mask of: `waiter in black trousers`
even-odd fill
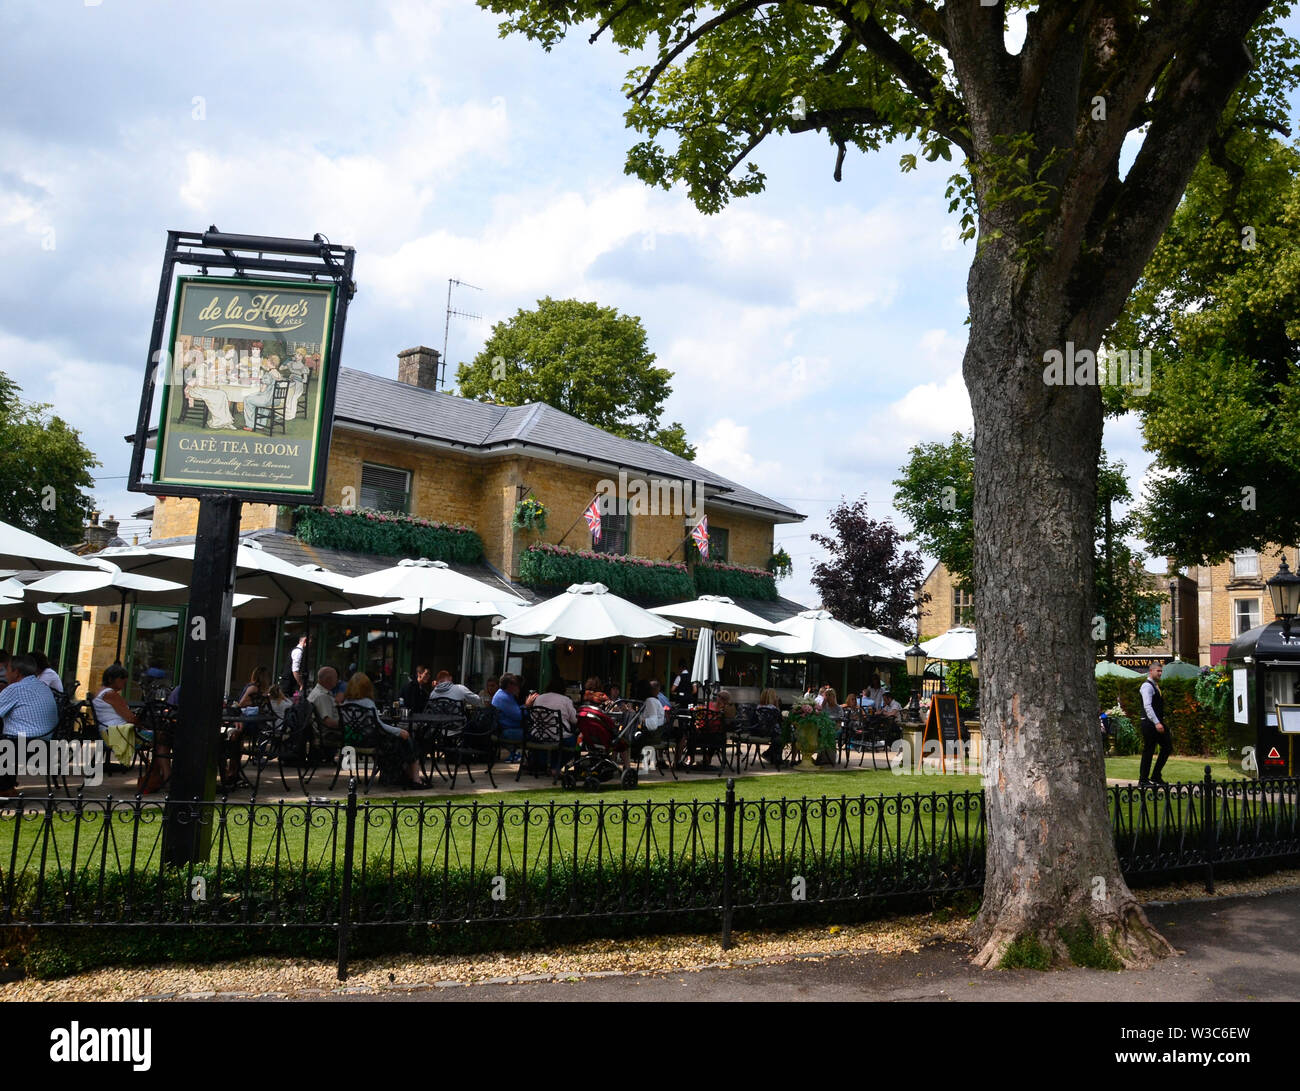
[[[1164,766],[1172,750],[1171,733],[1163,722],[1164,712],[1163,698],[1159,686],[1164,664],[1156,660],[1150,665],[1147,679],[1140,688],[1142,705],[1141,728],[1143,743],[1139,781],[1140,786],[1166,784],[1161,775]],[[1160,750],[1153,773],[1151,769],[1151,761],[1157,746]]]

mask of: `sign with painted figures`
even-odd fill
[[[323,419],[335,363],[330,356],[336,305],[336,286],[316,283],[243,278],[180,277],[177,284],[159,424],[152,492],[179,485],[191,496],[195,490],[318,501],[322,489],[331,422]]]

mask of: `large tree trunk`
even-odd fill
[[[1099,387],[1049,386],[1043,381],[1044,353],[1074,340],[1076,350],[1096,349],[1101,333],[1065,311],[1065,293],[1036,289],[1039,299],[1021,299],[1011,307],[1016,264],[990,247],[975,261],[970,278],[971,332],[964,364],[975,424],[975,598],[981,654],[981,724],[989,747],[985,781],[987,872],[983,903],[974,931],[980,965],[997,966],[1010,942],[1033,935],[1063,961],[1066,949],[1058,929],[1084,920],[1113,943],[1118,956],[1129,966],[1173,950],[1154,932],[1120,874],[1108,814],[1093,665],[1093,544],[1097,472],[1103,417]]]

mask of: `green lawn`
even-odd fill
[[[1205,766],[1210,765],[1215,780],[1237,779],[1246,776],[1240,770],[1239,765],[1235,765],[1227,759],[1213,758],[1170,757],[1164,769],[1162,776],[1168,783],[1198,782],[1204,779]],[[1107,776],[1111,778],[1137,780],[1140,772],[1140,754],[1130,756],[1108,758],[1106,762]]]
[[[724,778],[695,776],[677,781],[651,774],[633,791],[611,782],[599,792],[554,789],[545,778],[535,787],[466,797],[374,796],[364,800],[356,830],[357,852],[375,867],[500,872],[580,863],[607,865],[670,857],[680,861],[717,857],[723,831]],[[980,779],[973,775],[899,775],[869,768],[820,773],[790,773],[736,778],[738,842],[750,858],[805,855],[886,859],[892,855],[957,850],[973,838],[978,824]],[[37,805],[16,831],[13,818],[0,819],[0,870],[7,875],[14,860],[17,873],[157,872],[162,848],[161,810],[155,801],[142,806],[140,823],[133,822],[136,803],[118,802],[106,824],[102,803],[86,802],[79,823],[71,806],[46,821]],[[218,810],[210,864],[227,874],[245,859],[286,872],[331,865],[342,858],[343,801],[287,803],[250,805],[234,803]],[[1200,780],[1205,760],[1173,759],[1166,768],[1167,780]],[[1109,759],[1108,776],[1136,779],[1136,757]],[[1182,802],[1169,801],[1160,824],[1177,823]],[[1220,779],[1237,775],[1222,761],[1210,763]]]

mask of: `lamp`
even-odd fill
[[[915,643],[904,652],[908,675],[917,680],[912,689],[908,710],[912,718],[919,719],[919,693],[923,685],[925,668],[928,657],[926,653],[919,645]]]
[[[972,679],[978,682],[980,670],[978,658],[972,658],[969,663]]]
[[[722,672],[725,660],[725,652],[720,650],[716,652],[716,665],[720,675]]]
[[[1300,575],[1291,572],[1284,557],[1276,574],[1266,582],[1275,615],[1283,621],[1285,638],[1290,639],[1290,623],[1300,612]]]

